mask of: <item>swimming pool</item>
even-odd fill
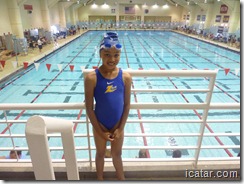
[[[219,69],[216,81],[214,92],[212,98],[212,102],[221,103],[240,103],[240,77],[238,70],[240,67],[240,54],[223,48],[172,32],[160,31],[118,31],[123,48],[121,59],[119,66],[123,69],[131,68],[137,70],[137,69],[154,70],[164,69],[168,70],[173,69],[185,69],[189,70],[196,69]],[[104,31],[89,31],[70,43],[66,45],[38,61],[40,66],[37,72],[33,64],[26,70],[13,76],[10,80],[4,82],[0,87],[0,103],[63,103],[84,102],[83,74],[80,68],[85,68],[90,69],[94,66],[99,66],[101,63],[98,52],[98,48]],[[133,88],[145,88],[149,89],[170,88],[184,88],[189,89],[193,87],[200,88],[208,84],[208,79],[174,78],[169,79],[167,78],[163,79],[152,77],[145,77],[143,78],[133,78]],[[135,133],[144,131],[146,133],[185,133],[198,132],[201,124],[193,123],[176,123],[172,124],[168,123],[161,124],[151,123],[132,123],[126,125],[125,133]],[[141,93],[132,94],[131,99],[132,102],[151,102],[158,103],[171,102],[175,103],[188,102],[202,102],[205,98],[204,94],[199,93],[195,94],[184,93],[184,95],[171,93]],[[203,111],[181,110],[177,111],[167,110],[140,110],[139,112],[131,109],[129,119],[136,119],[140,116],[144,119],[199,119]],[[143,146],[168,145],[168,137],[138,137],[134,138],[126,137],[123,145],[136,146]],[[85,120],[85,112],[77,110],[54,110],[50,111],[38,111],[41,115],[71,119],[81,119]],[[218,132],[223,133],[227,132],[240,133],[240,124],[221,123],[210,123],[204,132]],[[230,137],[204,137],[203,145],[240,145],[240,136]],[[210,110],[208,119],[213,120],[229,118],[230,119],[240,119],[240,114],[239,110]],[[230,155],[225,150],[219,149],[201,150],[200,157],[217,157],[225,157]],[[37,112],[28,110],[29,111],[9,111],[7,114],[9,119],[27,119]],[[174,137],[178,146],[197,145],[197,137]],[[150,158],[164,158],[171,157],[171,150],[150,150]],[[15,124],[10,127],[12,134],[17,134],[24,133],[25,128],[25,124]],[[138,155],[138,150],[123,150],[123,158],[133,158]],[[3,147],[12,147],[11,138],[0,138],[0,145]],[[82,137],[75,137],[76,146],[87,146],[87,139]],[[27,147],[26,139],[16,137],[14,140],[16,146]],[[49,139],[49,146],[61,146],[61,139],[53,137]],[[86,124],[78,124],[75,129],[75,133],[86,133]],[[80,150],[76,152],[78,158],[88,158],[88,150]],[[183,150],[183,157],[193,157],[196,150]],[[60,151],[51,151],[52,158],[62,158],[64,152]],[[5,124],[0,124],[0,130],[2,134],[8,131]],[[238,154],[239,149],[229,149],[230,154],[234,156]],[[52,64],[49,72],[46,64]],[[4,119],[3,113],[0,113],[0,119]],[[0,155],[6,155],[8,152],[1,152]],[[71,71],[70,65],[75,67],[73,71]],[[92,153],[93,159],[95,154],[94,150]]]

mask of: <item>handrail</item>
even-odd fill
[[[149,158],[151,159],[145,158],[139,158],[141,159],[135,158],[125,158],[124,157],[123,162],[160,162],[174,162],[175,160],[175,158]],[[198,159],[200,160],[198,161],[240,161],[240,157],[216,157],[206,158],[202,157]],[[188,161],[193,162],[194,160],[194,158],[177,158],[177,162],[179,161],[190,162]],[[63,163],[66,162],[62,159],[52,159],[52,162],[55,163]],[[2,163],[11,163],[16,162],[16,159],[13,159],[9,160],[1,160]],[[90,162],[90,160],[88,159],[77,159],[77,162],[81,163],[83,162],[85,163]],[[18,163],[26,163],[26,160],[22,159],[20,159]],[[112,162],[112,159],[110,158],[105,158],[106,161],[111,162]],[[92,162],[95,162],[95,159],[91,159],[91,163]]]
[[[176,147],[172,146],[123,146],[123,150],[137,150],[142,149],[159,150],[171,150]],[[202,146],[201,149],[233,149],[240,148],[240,146],[236,145],[218,145],[215,145],[211,146]],[[195,149],[195,150],[199,147],[197,146],[178,146],[177,145],[177,149]],[[76,150],[87,150],[88,148],[88,146],[75,146]],[[63,150],[63,147],[52,147],[53,146],[49,147],[50,152],[51,151],[58,150]],[[17,147],[19,148],[14,150],[23,150],[25,151],[30,150],[27,147]],[[1,148],[0,150],[5,151],[7,151],[11,149],[9,148]],[[90,148],[91,150],[95,150],[96,149],[95,146],[91,146]]]
[[[216,70],[178,70],[174,69],[170,70],[137,70],[129,69],[125,69],[123,70],[127,72],[133,77],[171,77],[209,77],[215,77],[218,71]],[[90,72],[94,71],[94,69],[84,69],[83,72],[84,75],[86,75]]]
[[[48,143],[47,133],[57,132],[61,133],[62,140],[64,153],[66,157],[65,159],[67,171],[68,179],[71,180],[79,180],[78,168],[77,166],[75,150],[73,132],[73,124],[71,121],[43,116],[38,116],[36,115],[29,118],[27,122],[25,131],[26,133],[26,137],[33,166],[35,176],[36,180],[55,180],[55,177],[51,160],[50,152],[49,148]]]
[[[148,120],[140,119],[136,120],[132,119],[128,119],[127,122],[128,123],[139,123],[137,122],[146,123],[179,123],[179,120],[172,119],[162,120]],[[239,123],[240,121],[240,119],[229,119],[231,120],[225,119],[221,119],[223,120],[207,120],[207,123],[226,123],[224,122],[233,123]],[[185,120],[180,120],[181,123],[202,123],[202,120],[187,120],[183,119]],[[27,122],[27,120],[8,120],[9,123],[22,124]],[[74,124],[75,123],[85,123],[88,121],[82,120],[72,120]],[[240,109],[240,104],[237,104],[237,106],[231,106],[232,110],[235,109]],[[223,103],[221,107],[224,109],[228,109],[227,106],[225,108],[225,105],[229,105],[225,103]],[[6,123],[6,121],[4,120],[0,120],[0,124],[2,123]],[[136,105],[140,105],[139,103]],[[136,107],[135,109],[137,109]]]
[[[176,137],[196,137],[201,135],[198,133],[125,133],[125,137],[167,137],[171,136]],[[240,136],[240,133],[205,133],[204,136],[206,137],[210,137],[219,136],[217,137],[224,136]],[[8,134],[4,133],[6,134],[0,135],[1,138],[8,138],[12,137],[17,138],[25,137],[25,135],[23,134]],[[60,134],[47,134],[49,138],[50,137],[60,137]],[[74,137],[86,137],[86,134],[75,134]],[[89,135],[92,137],[93,137],[93,135]],[[1,151],[1,147],[0,149]]]
[[[85,103],[40,103],[36,104],[32,103],[31,104],[27,103],[20,103],[16,104],[8,103],[2,103],[0,107],[0,110],[5,110],[3,111],[10,110],[55,110],[76,109],[85,109]],[[203,103],[131,103],[131,109],[182,109],[186,109],[184,108],[191,109],[205,109],[207,104]],[[209,109],[239,109],[240,107],[240,103],[212,103],[209,105]]]

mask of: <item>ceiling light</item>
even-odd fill
[[[97,4],[95,2],[95,0],[91,7],[95,9],[96,7],[97,9]]]
[[[166,3],[167,4],[163,5],[164,10],[165,9],[169,8],[168,4]]]
[[[109,6],[105,1],[104,4],[103,3],[102,8],[107,9],[105,8],[109,8]]]
[[[145,3],[141,6],[144,8],[148,7],[147,6],[147,4]]]
[[[158,6],[156,2],[152,7],[154,8],[158,8]]]

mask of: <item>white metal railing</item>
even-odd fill
[[[48,144],[48,140],[47,133],[54,133],[52,132],[58,133],[57,132],[61,133],[63,148],[65,156],[65,160],[67,171],[67,176],[69,180],[79,180],[78,167],[77,167],[75,147],[73,132],[73,122],[69,120],[66,120],[55,118],[35,115],[29,118],[27,122],[25,132],[30,154],[36,180],[55,180],[54,172],[51,160],[50,152]]]
[[[187,70],[161,70],[157,71],[131,70],[126,70],[134,77],[144,77],[148,76],[153,77],[202,77],[209,79],[208,89],[166,89],[162,90],[146,89],[132,89],[132,93],[141,91],[170,92],[207,92],[206,98],[204,103],[131,103],[131,109],[193,109],[191,110],[199,109],[203,110],[202,119],[196,120],[177,120],[173,119],[169,120],[145,120],[141,119],[135,120],[128,119],[127,123],[136,123],[140,122],[145,123],[200,123],[200,131],[192,133],[131,133],[133,134],[125,133],[125,137],[167,137],[171,136],[188,137],[197,137],[198,141],[197,145],[185,146],[177,146],[177,149],[196,149],[194,158],[184,159],[186,158],[178,159],[181,161],[189,161],[197,167],[198,161],[201,160],[239,160],[239,158],[224,157],[224,158],[219,157],[215,158],[212,157],[208,158],[199,158],[200,149],[227,149],[240,148],[240,145],[218,145],[210,146],[212,145],[203,146],[202,141],[203,137],[228,136],[240,136],[240,133],[204,133],[204,130],[207,123],[239,123],[241,119],[207,120],[208,112],[211,109],[227,109],[231,110],[235,109],[240,110],[240,103],[210,103],[216,77],[217,71],[207,70],[195,70],[191,71]],[[34,104],[20,103],[18,104],[1,104],[0,109],[4,111],[11,110],[62,110],[79,109],[77,110],[85,109],[85,103],[42,103]],[[87,123],[87,133],[84,134],[74,133],[74,137],[88,137],[88,147],[76,146],[75,150],[89,150],[89,158],[85,159],[78,159],[78,162],[90,162],[90,167],[94,160],[91,156],[91,150],[95,150],[95,146],[91,146],[90,139],[93,135],[89,131],[89,123],[88,119],[85,120],[70,120],[74,123]],[[173,149],[169,146],[123,146],[123,150],[136,150],[144,148],[150,150]],[[0,120],[0,123],[15,124],[26,123],[26,120],[8,120],[6,113],[5,120]],[[25,134],[14,134],[5,132],[5,134],[0,134],[0,138],[8,138],[25,137]],[[18,150],[28,150],[28,147],[15,147],[13,144],[13,147],[0,147],[0,151],[5,151],[13,149]],[[146,159],[146,161],[171,161],[171,159]],[[50,150],[63,150],[63,147],[50,147]],[[47,134],[51,137],[60,137],[60,134]],[[136,159],[123,159],[123,161],[143,161]],[[53,159],[53,162],[65,162],[61,159]],[[84,75],[93,70],[83,70]],[[8,160],[0,160],[0,162],[13,162]],[[25,162],[22,160],[16,160],[19,162]]]

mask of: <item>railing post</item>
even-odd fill
[[[209,92],[207,93],[205,101],[206,107],[203,111],[202,120],[202,122],[200,126],[200,131],[199,129],[200,137],[199,135],[197,145],[198,147],[195,153],[195,163],[194,161],[193,165],[196,169],[197,167],[198,162],[203,139],[205,127],[206,127],[208,114],[211,101],[212,95],[213,89],[214,91],[214,86],[217,72],[217,70],[215,74],[213,77],[210,77],[209,85],[208,86]]]
[[[79,176],[76,159],[74,140],[73,133],[73,122],[66,120],[54,118],[41,116],[31,116],[27,121],[26,128],[25,133],[26,131],[26,137],[33,166],[35,176],[36,180],[55,180],[55,178],[51,160],[49,147],[48,142],[47,133],[52,133],[56,132],[61,133],[65,158],[65,164],[66,162],[68,180],[79,180]]]
[[[86,116],[86,122],[87,132],[88,146],[89,157],[90,171],[92,168],[92,162],[91,147],[91,141],[90,139],[91,135],[90,137],[89,124],[89,120],[87,114]]]
[[[92,170],[92,161],[91,146],[91,140],[90,139],[91,135],[90,137],[89,124],[89,119],[87,113],[86,115],[86,124],[87,132],[88,146],[89,158],[90,170]],[[85,83],[85,78],[88,73],[87,72],[83,72],[87,70],[82,70],[84,77],[83,76],[84,80],[84,85]]]
[[[12,136],[12,132],[10,128],[8,128],[8,131],[11,137],[11,141],[13,148],[14,150],[16,146],[15,145],[14,140]],[[7,114],[5,110],[3,111],[7,126],[8,127],[12,126],[9,124]],[[19,157],[17,155],[17,161],[19,161]],[[18,155],[16,150],[15,149],[15,154]]]

